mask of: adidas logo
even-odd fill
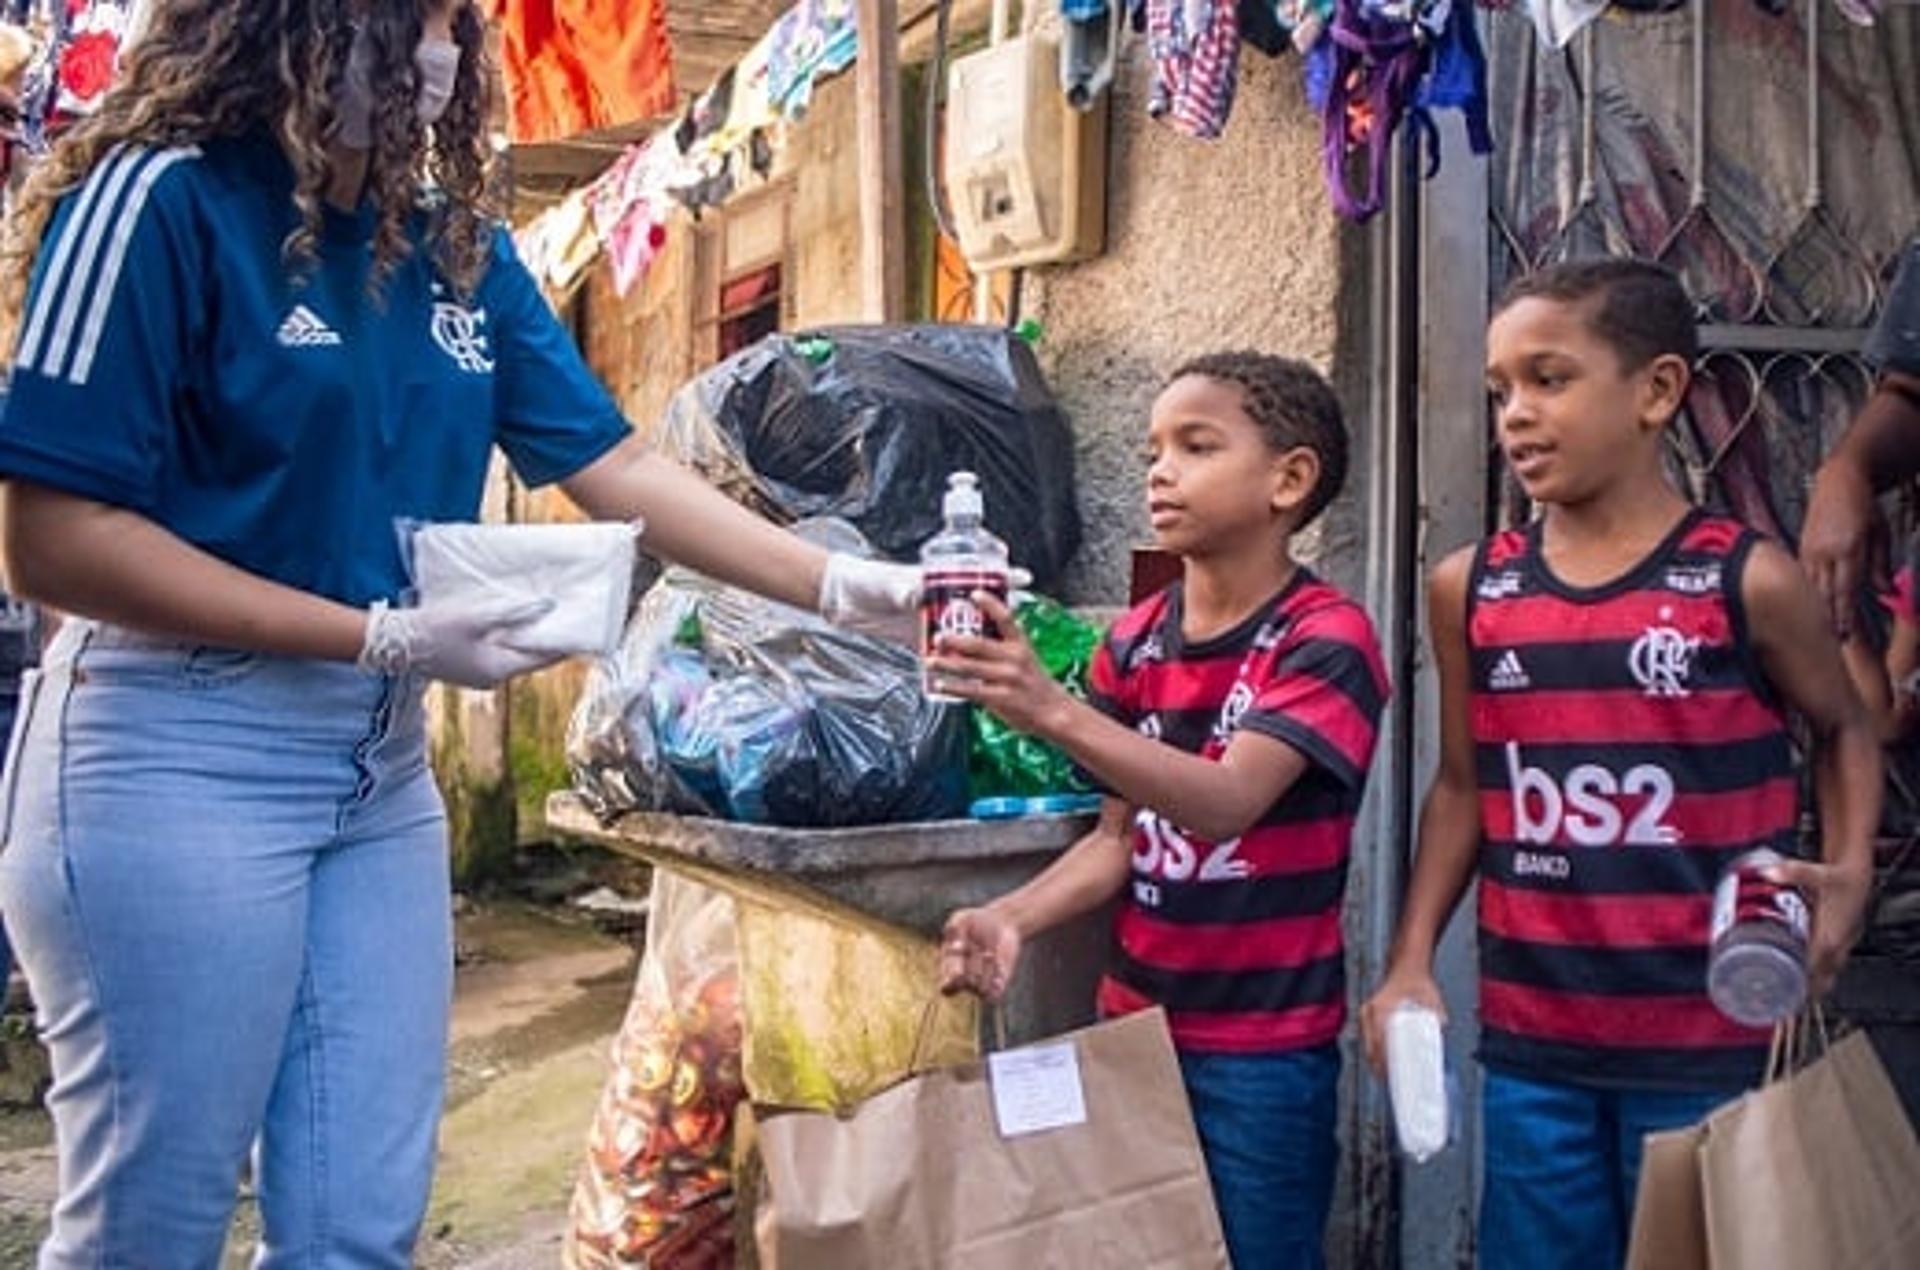
[[[295,306],[287,315],[277,331],[276,339],[281,346],[290,348],[340,345],[341,336],[304,304]]]
[[[1531,686],[1531,680],[1521,663],[1516,651],[1509,649],[1496,662],[1489,676],[1489,688],[1493,691],[1512,691],[1523,690]]]

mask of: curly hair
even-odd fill
[[[1340,404],[1328,382],[1315,368],[1301,361],[1249,350],[1230,350],[1198,356],[1180,365],[1168,379],[1168,383],[1191,374],[1241,387],[1246,412],[1259,428],[1267,444],[1277,453],[1303,447],[1315,454],[1319,463],[1319,477],[1304,506],[1297,529],[1312,523],[1343,489],[1349,463],[1349,438]]]
[[[414,57],[431,0],[159,0],[144,33],[126,52],[121,74],[93,115],[73,125],[27,179],[0,251],[0,366],[12,358],[32,264],[58,200],[79,186],[117,143],[166,148],[264,132],[274,136],[290,160],[299,222],[281,247],[292,277],[303,278],[315,262],[330,171],[327,139],[335,124],[334,104],[357,26],[365,28],[371,47],[375,98],[366,197],[376,216],[369,290],[375,297],[413,249],[409,222],[424,207],[431,207],[425,242],[439,271],[463,295],[475,290],[491,258],[491,149],[487,135],[493,77],[481,18],[471,4],[456,0],[452,34],[463,52],[452,100],[431,130],[416,117],[420,78]]]

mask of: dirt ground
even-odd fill
[[[459,959],[449,1061],[449,1097],[433,1200],[415,1259],[422,1270],[547,1270],[556,1265],[565,1212],[587,1125],[605,1074],[607,1046],[622,1017],[633,977],[635,933],[553,901],[569,884],[552,878],[533,894],[457,905]],[[31,1266],[56,1187],[51,1125],[32,1097],[44,1081],[45,1064],[23,1016],[4,1019],[0,1076],[0,1270]],[[235,1270],[251,1263],[258,1216],[243,1189],[225,1262]]]

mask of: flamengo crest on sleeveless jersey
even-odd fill
[[[1491,537],[1476,555],[1468,596],[1469,702],[1482,820],[1479,904],[1482,1058],[1489,1065],[1543,1078],[1632,1088],[1715,1089],[1749,1085],[1762,1070],[1766,1033],[1738,1026],[1716,1011],[1706,994],[1710,900],[1715,881],[1731,859],[1761,845],[1792,852],[1799,804],[1785,718],[1749,651],[1739,590],[1746,560],[1759,536],[1732,520],[1695,511],[1635,569],[1605,588],[1574,589],[1553,576],[1541,560],[1539,524]]]
[[[1255,825],[1236,838],[1214,843],[1185,831],[1150,809],[1139,808],[1133,833],[1132,881],[1115,921],[1116,953],[1098,996],[1107,1017],[1159,1004],[1166,1008],[1175,1042],[1188,1051],[1263,1052],[1308,1048],[1334,1041],[1345,1018],[1345,980],[1340,918],[1353,827],[1389,686],[1372,624],[1353,601],[1301,568],[1286,588],[1234,629],[1203,642],[1182,639],[1182,589],[1178,582],[1119,618],[1096,655],[1090,677],[1091,699],[1106,715],[1180,750],[1218,760],[1236,730],[1253,730],[1284,741],[1308,759],[1308,768]]]

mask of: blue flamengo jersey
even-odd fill
[[[35,265],[0,426],[0,475],[136,511],[219,558],[256,574],[357,606],[398,595],[406,584],[395,525],[402,520],[472,520],[477,514],[492,446],[499,445],[520,477],[533,486],[568,477],[610,451],[630,430],[540,296],[503,230],[496,232],[491,263],[475,293],[463,298],[436,272],[425,244],[426,214],[414,218],[415,250],[376,292],[369,288],[373,215],[327,212],[316,261],[296,269],[284,248],[298,225],[291,168],[273,141],[255,136],[173,148],[116,147],[55,210]]]

